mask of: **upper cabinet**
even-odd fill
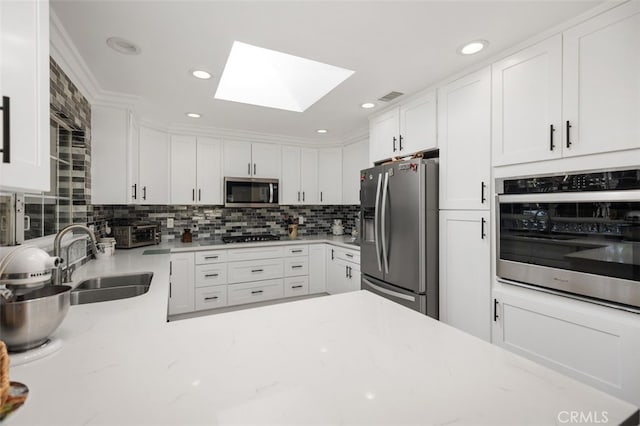
[[[136,203],[142,198],[138,186],[139,132],[137,124],[131,111],[126,109],[99,105],[92,105],[91,123],[92,156],[91,166],[92,184],[92,204],[129,204]],[[119,171],[124,169],[125,173],[114,173],[114,166],[118,166]]]
[[[640,20],[640,2],[628,2],[569,29],[563,33],[521,51],[493,65],[493,161],[496,166],[640,148]]]
[[[439,89],[438,100],[438,135],[440,151],[439,193],[440,209],[465,210],[482,210],[490,208],[490,183],[491,103],[491,70],[486,68],[459,79]]]
[[[408,102],[370,119],[370,162],[375,162],[395,157],[403,157],[418,152],[437,148],[436,117],[436,91],[431,91],[413,99]]]
[[[26,0],[22,1],[0,1],[0,93],[2,97],[0,118],[2,131],[0,149],[0,187],[11,190],[38,192],[50,190],[49,76],[49,3],[45,0]]]
[[[171,167],[171,204],[205,204],[209,205],[222,204],[222,145],[220,141],[204,137],[171,135],[171,153],[170,157]]]
[[[255,143],[232,141],[225,141],[224,146],[224,177],[231,177],[280,178],[281,166],[281,154],[279,145],[271,144]]]
[[[579,155],[636,148],[640,148],[640,1],[631,1],[570,29],[563,34],[563,85],[564,155]]]
[[[167,173],[170,165],[169,158],[169,139],[168,134],[162,131],[142,126],[140,128],[139,151],[139,181],[137,190],[138,192],[137,196],[140,204],[169,204],[169,173]]]
[[[328,148],[318,150],[318,178],[319,204],[342,204],[342,148]]]
[[[562,68],[562,36],[557,35],[492,65],[493,89],[493,165],[500,165],[558,158],[562,152],[562,120],[561,116],[562,100],[561,82]]]
[[[369,145],[367,139],[344,147],[342,151],[343,163],[342,180],[343,184],[342,189],[342,204],[360,204],[360,171],[369,167]]]
[[[281,196],[280,204],[317,204],[318,200],[318,150],[309,148],[302,148],[287,146],[282,147],[282,161],[281,188],[280,192]]]

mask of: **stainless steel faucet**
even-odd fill
[[[90,238],[90,243],[92,247],[94,255],[94,257],[98,250],[97,240],[94,234],[87,226],[79,224],[71,224],[60,230],[56,235],[54,241],[54,256],[60,257],[61,253],[61,242],[63,237],[68,233],[77,230],[86,233]],[[62,267],[60,266],[53,270],[53,278],[52,280],[54,285],[60,285],[63,281],[63,274]],[[66,266],[65,275],[65,282],[70,282],[73,270],[69,273],[68,256],[69,251],[67,249],[67,259],[63,259]]]

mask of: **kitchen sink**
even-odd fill
[[[92,278],[81,282],[71,293],[71,305],[75,305],[108,301],[129,298],[141,295],[148,291],[154,273],[144,273],[123,275]]]

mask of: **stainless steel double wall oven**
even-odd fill
[[[497,242],[497,275],[505,279],[571,294],[635,311],[640,311],[640,170],[622,170],[503,180],[497,180],[498,237]]]

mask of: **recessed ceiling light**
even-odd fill
[[[475,40],[464,45],[460,48],[458,50],[459,53],[465,55],[471,55],[479,52],[485,48],[489,43],[488,41],[484,40]]]
[[[361,104],[361,107],[365,109],[375,108],[375,104],[370,102],[366,102],[366,103]]]
[[[280,52],[234,41],[215,95],[216,99],[231,101],[298,112],[304,111],[353,74],[353,71]]]
[[[191,73],[193,77],[200,79],[209,79],[211,78],[211,74],[209,72],[202,70],[194,69],[189,71]]]
[[[201,116],[202,115],[198,113],[188,112],[190,113],[186,113],[186,116],[190,118],[200,118]]]
[[[320,134],[324,134],[328,133],[328,130],[324,129],[317,129],[316,132]]]
[[[136,55],[141,53],[140,47],[128,40],[118,37],[111,37],[106,40],[108,46],[114,50],[120,53],[130,55]]]

